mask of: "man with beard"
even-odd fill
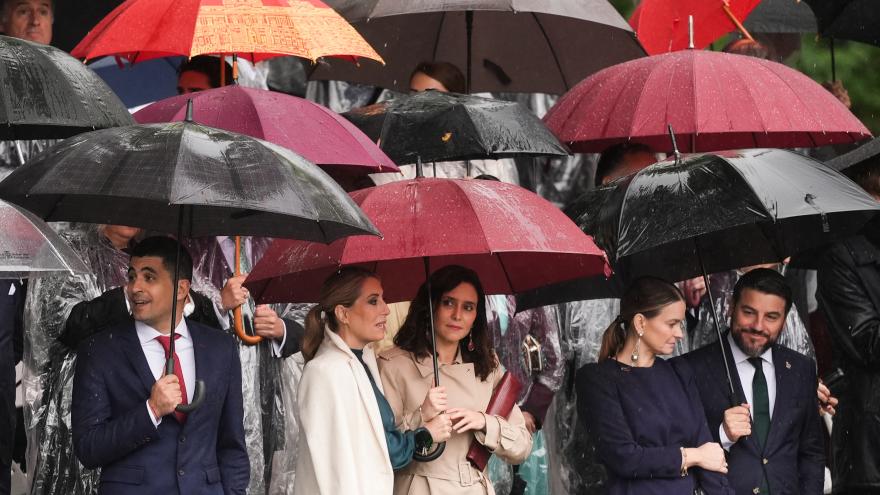
[[[792,304],[792,293],[783,276],[774,270],[760,268],[743,275],[734,288],[729,331],[723,337],[721,343],[729,364],[736,396],[731,398],[724,364],[714,343],[680,357],[693,369],[710,430],[728,453],[728,480],[738,495],[770,493],[774,495],[792,494],[809,495],[823,493],[824,471],[824,448],[816,394],[817,378],[814,363],[808,358],[776,343]]]

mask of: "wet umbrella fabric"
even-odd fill
[[[66,221],[129,225],[161,232],[179,232],[186,237],[196,237],[233,234],[287,237],[327,242],[349,235],[377,233],[374,227],[336,183],[317,167],[290,151],[268,142],[190,122],[120,127],[82,134],[58,144],[16,170],[0,183],[0,197],[24,207],[48,221]]]
[[[817,19],[820,35],[827,37],[852,40],[880,46],[880,11],[876,2],[872,0],[804,0],[812,9]]]
[[[57,234],[43,221],[30,212],[18,206],[0,201],[0,230],[3,234],[0,238],[0,278],[15,279],[29,278],[31,276],[61,272],[73,273],[86,273],[88,269],[66,241]]]
[[[390,101],[350,111],[343,115],[379,143],[382,149],[398,164],[412,164],[418,161],[431,162],[488,158],[502,158],[524,156],[567,156],[567,150],[533,113],[516,103],[473,96],[433,91],[425,91],[408,96],[402,96]]]
[[[696,152],[743,148],[774,147],[778,148],[815,147],[833,144],[858,142],[871,136],[869,130],[827,90],[803,74],[778,63],[747,56],[699,50],[687,50],[630,61],[604,70],[586,79],[562,97],[543,119],[558,138],[577,152],[600,152],[610,145],[631,141],[643,143],[658,151],[673,152],[667,126],[672,125],[684,151]]]
[[[397,171],[397,166],[362,132],[350,122],[324,107],[304,99],[276,92],[231,85],[187,95],[181,95],[151,104],[135,113],[134,118],[141,124],[180,121],[186,118],[187,101],[193,100],[193,119],[202,124],[265,140],[293,151],[307,160],[325,168],[337,168],[360,171],[364,174]]]
[[[97,75],[77,60],[56,48],[15,38],[0,36],[0,140],[60,139],[91,130],[132,124],[133,120],[121,101]]]
[[[825,162],[830,167],[836,170],[843,172],[854,167],[865,166],[877,166],[880,162],[880,138],[876,138],[863,144],[857,148],[844,154]]]
[[[818,33],[816,17],[807,2],[796,0],[762,0],[745,20],[744,25],[751,33]]]
[[[693,155],[676,164],[674,159],[660,162],[613,183],[612,191],[599,191],[606,197],[601,206],[584,211],[576,221],[607,253],[613,265],[622,267],[630,277],[652,275],[675,281],[761,263],[776,262],[804,250],[855,232],[880,209],[880,205],[852,181],[815,160],[785,150],[758,149]],[[590,192],[578,201],[591,201]]]
[[[178,55],[191,57],[202,54],[236,54],[255,62],[276,56],[291,55],[314,60],[324,56],[342,57],[353,63],[363,57],[381,62],[381,58],[339,14],[319,0],[127,0],[102,19],[71,52],[75,57],[89,59],[110,55],[118,55],[133,63],[154,58]]]
[[[561,280],[608,273],[604,255],[565,215],[549,202],[520,187],[499,182],[468,179],[444,179],[416,178],[352,192],[354,199],[383,232],[383,239],[361,236],[347,238],[327,245],[277,239],[249,275],[246,285],[258,302],[280,301],[315,302],[324,279],[343,265],[363,265],[382,276],[385,301],[390,302],[411,300],[425,279],[425,258],[431,272],[449,264],[461,264],[476,271],[488,294],[511,294]]]
[[[693,38],[694,48],[703,49],[718,38],[737,29],[737,27],[723,8],[726,3],[721,0],[642,0],[633,13],[630,22],[641,44],[650,56],[687,49],[691,40],[688,19],[691,15],[694,21]],[[762,0],[729,0],[729,8],[732,16],[741,22]]]
[[[536,92],[562,94],[585,77],[601,69],[645,54],[626,22],[607,0],[466,0],[450,1],[372,0],[365,2],[330,0],[329,4],[345,16],[385,60],[386,65],[365,61],[358,67],[332,60],[318,66],[311,79],[341,80],[375,85],[403,92],[408,91],[410,75],[417,64],[426,61],[443,61],[453,63],[467,75],[469,57],[471,80],[469,92]],[[470,15],[472,22],[471,49],[468,53],[467,19]]]

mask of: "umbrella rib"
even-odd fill
[[[536,12],[531,12],[531,14],[534,19],[536,24],[540,30],[544,40],[545,40],[546,44],[556,66],[565,89],[566,92],[571,88],[565,75],[558,57],[556,53],[553,49],[547,33],[539,19]]]
[[[515,292],[512,281],[511,281],[509,273],[504,262],[504,260],[501,254],[494,254],[498,259],[500,264],[509,288],[511,294],[514,294]]]
[[[443,28],[445,24],[447,11],[443,11],[441,14],[440,22],[436,32],[434,45],[432,55],[432,60],[436,62],[437,56],[437,51],[439,47],[439,43]]]

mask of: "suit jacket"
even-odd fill
[[[17,362],[21,360],[22,352],[23,327],[22,322],[25,292],[21,283],[11,280],[0,280],[0,466],[10,464],[13,450],[16,418],[15,407],[15,367]],[[9,295],[11,286],[15,288],[14,294]]]
[[[772,349],[776,378],[776,398],[766,446],[762,448],[752,436],[740,438],[730,449],[728,456],[728,480],[738,495],[757,494],[765,472],[772,495],[817,495],[823,493],[824,475],[824,444],[816,391],[818,383],[814,364],[809,358],[775,343]],[[710,431],[715,441],[720,441],[719,432],[725,410],[733,404],[717,342],[674,359],[682,360],[692,367]],[[738,397],[736,404],[741,403],[744,392],[732,356],[726,335],[721,341],[731,366],[731,374]]]
[[[244,494],[249,480],[249,465],[244,438],[240,367],[237,347],[232,338],[217,330],[187,320],[187,324],[193,343],[197,378],[206,381],[206,401],[189,415],[182,427],[172,415],[164,417],[158,427],[154,426],[145,405],[155,382],[138,338],[132,319],[125,323],[94,335],[79,347],[71,409],[74,445],[78,459],[88,468],[102,467],[100,493],[150,494],[165,493],[200,494]]]

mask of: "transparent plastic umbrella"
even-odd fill
[[[0,201],[0,232],[4,232],[0,239],[0,279],[19,279],[65,271],[71,274],[88,272],[86,266],[69,245],[42,220],[28,211],[15,205]]]

